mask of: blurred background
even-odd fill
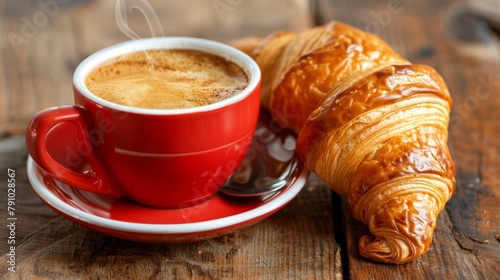
[[[333,19],[343,21],[380,36],[399,52],[415,62],[430,63],[438,54],[448,65],[446,71],[455,71],[457,66],[447,49],[456,49],[480,64],[498,62],[500,54],[498,42],[500,23],[500,0],[457,0],[433,1],[391,0],[372,1],[364,0],[349,1],[345,0],[186,0],[181,1],[143,0],[0,0],[0,137],[22,133],[30,117],[39,109],[62,104],[72,104],[71,79],[73,71],[80,61],[90,54],[106,46],[129,39],[120,25],[124,25],[140,37],[163,36],[189,36],[206,38],[224,42],[246,36],[263,36],[280,29],[300,31]],[[441,36],[439,43],[435,40],[435,36]],[[154,20],[153,14],[157,13],[158,21]]]

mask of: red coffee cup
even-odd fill
[[[138,203],[157,208],[180,208],[198,204],[212,197],[241,163],[251,143],[257,122],[259,110],[261,74],[258,66],[249,56],[227,45],[198,38],[166,37],[130,41],[108,47],[91,55],[80,64],[74,73],[73,86],[76,105],[50,108],[36,114],[27,128],[26,141],[30,155],[39,166],[60,181],[76,188],[113,197],[125,196]],[[118,56],[148,49],[193,49],[221,56],[235,63],[245,71],[249,80],[248,86],[241,92],[227,99],[204,106],[182,109],[146,109],[115,104],[97,97],[88,90],[84,82],[87,75],[102,64]],[[65,155],[51,154],[48,140],[59,125],[73,125],[75,133],[60,140],[61,146],[71,140],[78,145],[67,145]],[[56,132],[51,137],[60,137]]]

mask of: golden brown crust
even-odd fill
[[[308,166],[324,179],[331,185],[335,184],[335,190],[342,195],[349,195],[349,180],[365,154],[370,153],[381,143],[396,135],[400,135],[406,131],[418,126],[431,125],[440,128],[439,132],[444,134],[443,138],[447,138],[448,115],[451,104],[451,99],[444,83],[438,74],[431,67],[418,65],[402,65],[388,67],[363,78],[347,88],[330,96],[311,114],[301,130],[297,142],[297,152],[305,158]],[[332,143],[343,148],[333,150]],[[349,160],[349,164],[344,164],[343,160]],[[329,149],[330,153],[325,153],[325,149]]]
[[[381,69],[393,64],[408,64],[410,63],[393,51],[387,44],[377,37],[341,23],[333,22],[320,27],[313,28],[298,35],[296,39],[289,45],[279,71],[281,73],[280,78],[275,80],[273,85],[274,89],[269,107],[287,114],[278,119],[283,124],[291,128],[298,133],[311,113],[318,108],[325,98],[356,80],[361,78],[377,69]]]
[[[296,152],[302,157],[309,168],[324,180],[336,192],[347,197],[354,217],[367,224],[374,237],[363,236],[360,240],[359,246],[361,255],[374,260],[393,263],[403,263],[416,259],[428,249],[436,223],[437,216],[453,193],[455,182],[455,168],[446,144],[448,135],[447,130],[452,102],[447,88],[441,76],[429,66],[413,65],[393,51],[387,44],[377,37],[341,23],[333,22],[298,34],[288,33],[276,33],[263,40],[251,53],[263,70],[264,80],[263,105],[269,108],[275,120],[298,133]]]

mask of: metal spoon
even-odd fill
[[[291,161],[283,168],[278,176],[272,176],[267,173],[275,173],[265,169],[267,168],[260,162],[258,162],[248,166],[249,162],[245,162],[243,168],[241,168],[234,174],[232,176],[220,190],[223,193],[230,196],[241,197],[262,197],[278,191],[288,185],[290,179],[295,173],[297,165],[297,160]],[[247,180],[241,180],[242,177],[247,177]],[[250,176],[247,175],[248,171],[250,167]]]
[[[297,165],[299,160],[294,151],[295,146],[288,146],[286,138],[283,145],[281,138],[276,138],[272,141],[269,141],[264,148],[258,149],[251,158],[247,157],[239,168],[230,178],[221,189],[220,192],[230,196],[241,197],[268,197],[272,194],[287,186],[291,178],[295,175]]]

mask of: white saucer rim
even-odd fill
[[[176,224],[160,224],[138,223],[119,221],[97,216],[83,211],[73,207],[63,202],[51,193],[40,178],[42,175],[38,172],[36,162],[29,156],[27,162],[27,171],[28,177],[33,189],[44,202],[49,204],[54,208],[72,218],[89,224],[103,228],[132,233],[155,234],[190,234],[215,230],[235,226],[260,217],[282,207],[293,199],[303,188],[308,178],[310,173],[304,165],[301,173],[297,176],[295,182],[278,196],[255,208],[235,215],[199,222]]]

